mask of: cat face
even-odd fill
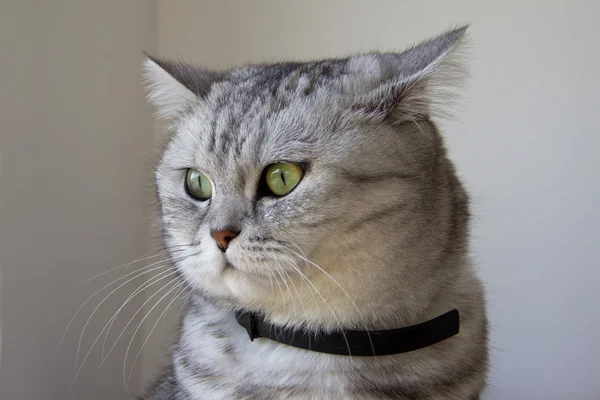
[[[175,265],[194,290],[231,307],[256,309],[282,315],[319,315],[313,310],[334,306],[349,318],[362,300],[365,310],[387,300],[382,291],[392,281],[396,292],[408,292],[407,297],[416,298],[415,291],[423,295],[430,282],[415,269],[444,251],[453,189],[438,174],[446,174],[442,142],[429,118],[432,112],[431,92],[440,88],[435,79],[443,79],[451,55],[465,31],[456,30],[401,54],[373,53],[336,60],[249,66],[226,72],[209,72],[188,66],[150,59],[146,62],[152,100],[172,123],[172,135],[155,173],[165,240]]]

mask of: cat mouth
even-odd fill
[[[236,268],[231,262],[227,261],[226,261],[224,266],[223,269],[226,270],[235,270]]]
[[[222,269],[222,273],[227,274],[231,274],[240,275],[240,274],[248,278],[257,278],[261,279],[265,278],[266,279],[269,275],[264,271],[259,270],[252,268],[250,268],[243,264],[236,266],[231,261],[226,261]]]

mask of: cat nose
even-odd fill
[[[215,240],[219,248],[223,252],[225,252],[229,244],[240,232],[235,232],[231,230],[219,230],[217,231],[213,231],[210,233],[211,237]]]

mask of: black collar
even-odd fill
[[[324,334],[315,334],[307,331],[287,328],[276,327],[269,324],[260,316],[250,312],[236,312],[237,322],[246,329],[251,341],[257,338],[266,338],[295,347],[329,354],[359,356],[379,356],[403,353],[427,347],[449,338],[459,333],[459,311],[454,309],[433,319],[414,325],[397,329],[373,331],[363,331],[347,330]]]

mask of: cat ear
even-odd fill
[[[379,117],[396,123],[427,118],[433,115],[445,117],[447,104],[454,98],[452,91],[463,83],[466,73],[460,58],[464,44],[465,31],[469,26],[465,26],[446,33],[415,46],[401,53],[385,53],[360,55],[350,58],[347,65],[348,73],[346,87],[352,94],[352,109],[372,117]]]
[[[212,84],[220,78],[220,73],[206,70],[183,63],[160,59],[147,54],[143,66],[148,100],[158,108],[158,115],[168,119],[172,119],[181,113],[188,105],[192,104],[207,95]]]

